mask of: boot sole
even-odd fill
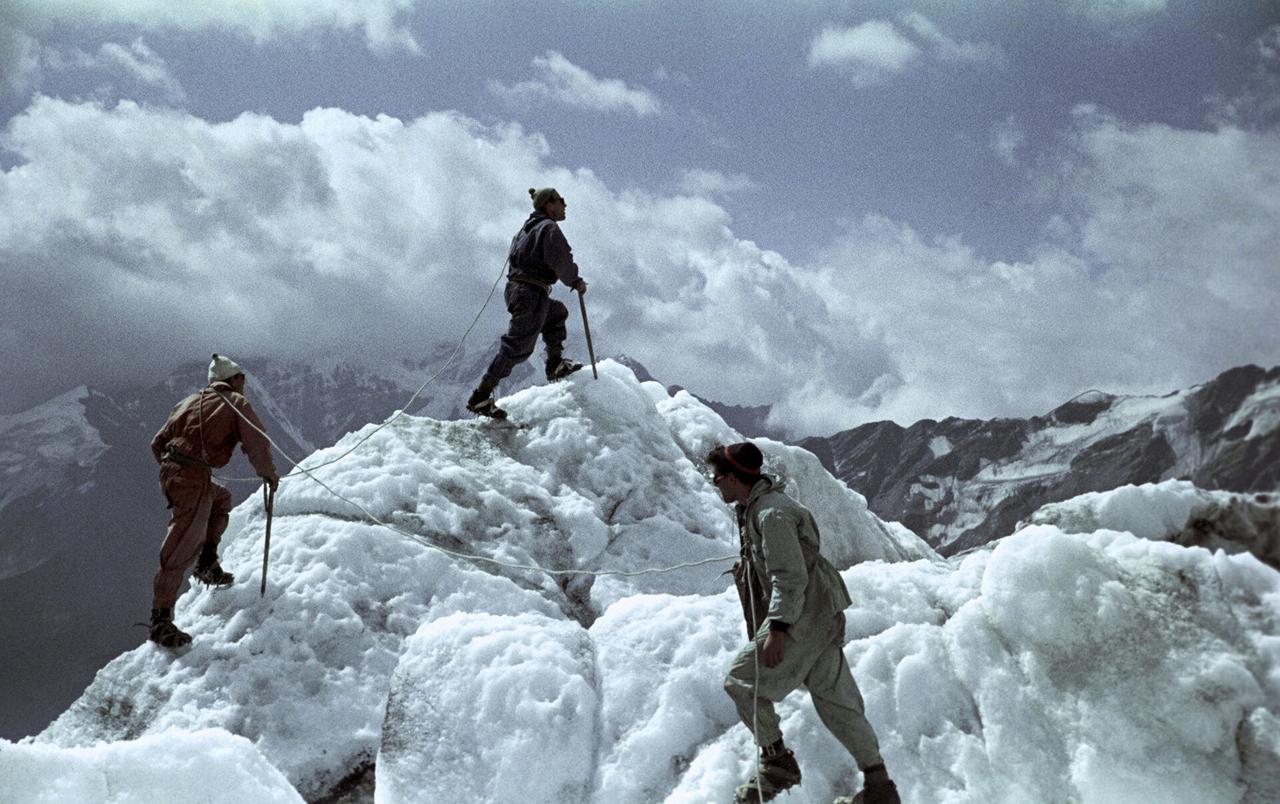
[[[468,411],[479,417],[505,421],[508,417],[508,413],[504,410],[495,406],[488,408],[477,408],[466,406]]]
[[[193,579],[207,587],[222,589],[223,588],[228,588],[235,584],[235,578],[233,576],[224,581],[215,581],[193,575]]]

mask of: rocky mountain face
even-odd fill
[[[1245,366],[1226,371],[1208,383],[1161,397],[1125,397],[1090,391],[1041,416],[1023,419],[921,421],[905,428],[889,421],[872,423],[827,437],[805,439],[799,443],[817,454],[830,471],[868,499],[869,508],[880,517],[906,525],[947,556],[1004,536],[1039,507],[1089,492],[1170,479],[1188,479],[1200,488],[1244,492],[1280,489],[1280,369]]]

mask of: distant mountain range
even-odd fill
[[[1243,492],[1280,490],[1280,368],[1265,369],[1250,365],[1227,370],[1208,383],[1160,397],[1118,396],[1095,391],[1082,394],[1045,415],[1024,419],[969,420],[965,419],[923,420],[906,428],[891,422],[871,423],[827,437],[802,439],[798,444],[814,452],[832,473],[867,498],[869,508],[881,518],[906,525],[947,556],[1009,534],[1017,524],[1042,506],[1088,492],[1171,479],[1186,479],[1203,489]]]

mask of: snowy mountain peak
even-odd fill
[[[584,371],[564,382],[516,391],[502,401],[526,427],[405,416],[376,431],[371,424],[304,459],[315,467],[370,436],[351,456],[316,472],[341,498],[303,477],[284,481],[277,502],[267,597],[258,598],[265,521],[256,495],[235,510],[222,557],[240,581],[227,591],[192,590],[178,603],[178,622],[197,637],[190,650],[173,655],[144,642],[106,665],[72,706],[36,739],[0,744],[0,776],[15,801],[299,801],[390,802],[589,802],[593,804],[724,801],[752,768],[753,745],[721,687],[724,670],[744,640],[738,601],[720,572],[736,549],[730,514],[701,474],[700,458],[711,445],[739,435],[697,398],[642,381],[619,363],[604,362],[597,382]],[[759,438],[767,464],[814,513],[855,602],[848,610],[845,651],[906,802],[1280,801],[1280,573],[1249,556],[1195,548],[1247,523],[1261,544],[1274,544],[1280,517],[1273,495],[1210,495],[1177,481],[1086,496],[1036,513],[1029,527],[944,562],[899,524],[879,521],[808,452]],[[1129,435],[1115,430],[1138,412],[1154,433],[1238,431],[1231,441],[1265,457],[1270,438],[1246,439],[1272,409],[1276,374],[1246,367],[1224,381],[1164,398],[1076,399],[1097,406],[1089,424],[1056,418],[919,428],[920,450],[997,485],[1003,467],[971,460],[973,446],[1007,451],[1025,432],[1097,436],[1084,455],[1124,454]],[[823,803],[859,787],[849,756],[823,732],[806,697],[796,693],[779,708],[806,781],[785,800]],[[145,433],[109,400],[89,391],[83,416],[108,444],[103,470],[128,456],[140,466],[101,477],[146,477],[146,489],[121,486],[99,500],[143,501],[157,497]],[[59,611],[50,644],[89,644],[83,634],[55,632],[61,621],[113,633],[142,616],[158,524],[137,530],[145,550],[126,560],[138,576],[93,603],[96,618]],[[362,373],[279,372],[269,386],[281,415],[312,423],[316,413],[357,415],[329,396],[362,384]],[[129,527],[129,516],[111,510],[83,544],[63,551],[68,579],[104,572],[100,535]],[[24,669],[17,655],[3,685],[15,701],[47,694],[54,679]],[[48,581],[44,566],[10,581],[0,609],[19,611]],[[156,783],[156,750],[183,773],[185,787]],[[675,565],[696,565],[656,574],[610,574]]]
[[[70,458],[80,462],[90,462],[103,445],[97,432],[86,420],[85,402],[97,393],[82,385],[27,410],[14,414],[0,415],[0,437],[6,441],[6,450],[15,449],[24,444],[30,449],[55,461]],[[56,454],[47,452],[55,449]]]
[[[18,414],[0,416],[0,580],[35,568],[62,545],[62,539],[52,535],[26,532],[16,524],[31,510],[45,505],[53,489],[62,488],[64,505],[67,494],[83,494],[91,488],[89,474],[108,447],[89,413],[89,407],[100,406],[104,397],[83,385]]]
[[[730,513],[703,474],[700,459],[713,445],[741,438],[687,392],[670,396],[658,383],[642,383],[625,367],[606,360],[596,381],[585,371],[559,384],[528,388],[502,400],[522,428],[482,421],[443,421],[406,415],[377,431],[354,453],[314,475],[360,509],[304,476],[285,479],[276,498],[268,594],[258,598],[265,522],[261,502],[254,497],[236,509],[223,544],[223,564],[240,578],[230,591],[192,590],[178,602],[177,621],[196,638],[191,650],[176,657],[147,643],[109,663],[81,698],[38,739],[63,745],[122,740],[173,729],[221,728],[248,737],[310,799],[331,789],[354,768],[372,765],[384,743],[384,719],[398,662],[413,634],[428,648],[437,642],[425,635],[487,618],[524,618],[520,631],[541,623],[552,643],[564,639],[570,656],[581,656],[593,625],[611,608],[650,594],[731,601],[723,574],[737,554],[737,538]],[[767,469],[785,477],[793,494],[812,507],[823,531],[824,551],[842,568],[867,560],[937,559],[930,548],[899,525],[882,523],[867,511],[864,500],[831,477],[809,452],[772,442],[761,442]],[[374,429],[372,424],[302,462],[320,465]],[[588,573],[631,572],[707,560],[711,563],[660,573],[629,576]],[[577,572],[563,576],[516,568],[516,564]],[[742,626],[732,623],[723,636],[731,644]],[[435,548],[491,560],[458,559]]]
[[[1014,525],[1044,504],[1066,500],[1080,494],[1172,479],[1191,479],[1199,488],[1263,492],[1280,488],[1280,368],[1265,369],[1250,365],[1230,369],[1209,382],[1162,396],[1118,396],[1091,389],[1042,416],[1020,419],[920,421],[905,429],[891,422],[872,423],[828,438],[804,440],[800,443],[820,455],[834,474],[865,495],[876,514],[906,524],[946,555],[955,554],[1012,532]]]

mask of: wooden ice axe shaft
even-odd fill
[[[592,340],[590,332],[585,304],[584,292],[579,289],[579,294],[580,308],[584,327],[584,331],[594,379],[598,379],[598,375],[596,365]]]
[[[266,522],[264,548],[263,567],[260,593],[260,597],[265,596],[267,578],[273,507],[274,490],[269,485],[264,484],[263,488],[264,498],[264,506],[266,514]]]

